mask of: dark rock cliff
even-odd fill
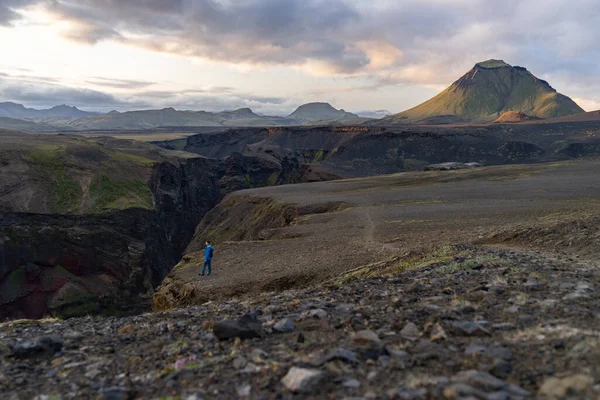
[[[190,240],[199,221],[222,197],[218,182],[218,166],[216,161],[200,157],[171,157],[160,160],[151,167],[147,183],[155,205],[150,209],[133,207],[97,213],[74,214],[14,212],[0,213],[0,320],[8,318],[40,318],[46,315],[72,316],[84,314],[126,312],[148,307],[153,287],[157,286],[179,260]],[[125,177],[129,172],[124,164],[122,173]]]

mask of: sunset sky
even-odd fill
[[[264,114],[287,114],[299,105],[311,101],[325,101],[351,112],[383,109],[398,113],[431,97],[469,70],[476,62],[494,58],[525,67],[589,111],[600,108],[600,7],[597,0],[407,0],[0,0],[0,101],[14,101],[37,109],[65,103],[87,110],[106,111],[171,107],[185,109],[214,111],[247,107]]]

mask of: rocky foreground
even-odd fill
[[[597,263],[567,255],[483,247],[457,247],[397,265],[395,274],[374,277],[375,271],[355,272],[319,286],[244,299],[208,303],[201,306],[124,318],[85,318],[65,320],[15,321],[0,325],[0,398],[5,399],[233,399],[345,398],[350,399],[450,399],[599,398],[600,382],[596,368],[600,359],[600,334]]]

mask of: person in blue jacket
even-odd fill
[[[206,239],[205,243],[205,247],[204,258],[205,261],[203,266],[201,276],[205,276],[206,269],[208,269],[208,274],[206,275],[210,276],[212,272],[212,261],[214,253],[214,251],[210,241]]]

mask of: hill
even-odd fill
[[[93,114],[88,112],[82,111],[75,107],[64,105],[56,106],[49,109],[44,109],[40,110],[31,108],[27,108],[21,104],[10,102],[0,103],[0,116],[20,119],[41,118],[50,118],[54,117],[67,118],[72,118],[72,119],[84,117]]]
[[[358,115],[347,112],[343,109],[339,110],[336,109],[328,103],[322,103],[316,102],[302,105],[296,109],[293,113],[287,117],[291,119],[300,121],[309,122],[323,120],[338,120],[347,118],[350,119],[356,119],[360,118]]]
[[[44,123],[38,123],[31,121],[20,119],[4,117],[0,117],[0,129],[13,130],[27,132],[52,131],[56,129],[54,127]]]
[[[202,111],[197,112],[189,111],[179,111],[172,108],[166,108],[159,110],[151,110],[135,111],[89,116],[72,121],[68,125],[71,129],[78,130],[109,130],[132,129],[141,129],[154,128],[164,126],[178,127],[197,126],[220,126],[221,119],[214,114]]]
[[[536,117],[529,116],[522,112],[516,111],[508,111],[503,114],[497,119],[493,122],[498,123],[515,123],[529,121],[535,121],[540,119]]]
[[[490,122],[495,120],[504,113],[508,111],[522,112],[532,117],[543,118],[551,118],[584,112],[572,99],[557,92],[546,81],[539,79],[526,69],[522,67],[512,66],[500,60],[489,60],[477,64],[466,74],[442,92],[433,98],[413,108],[382,120],[383,123],[422,123],[433,118],[442,117],[444,121],[450,120],[454,122]]]

